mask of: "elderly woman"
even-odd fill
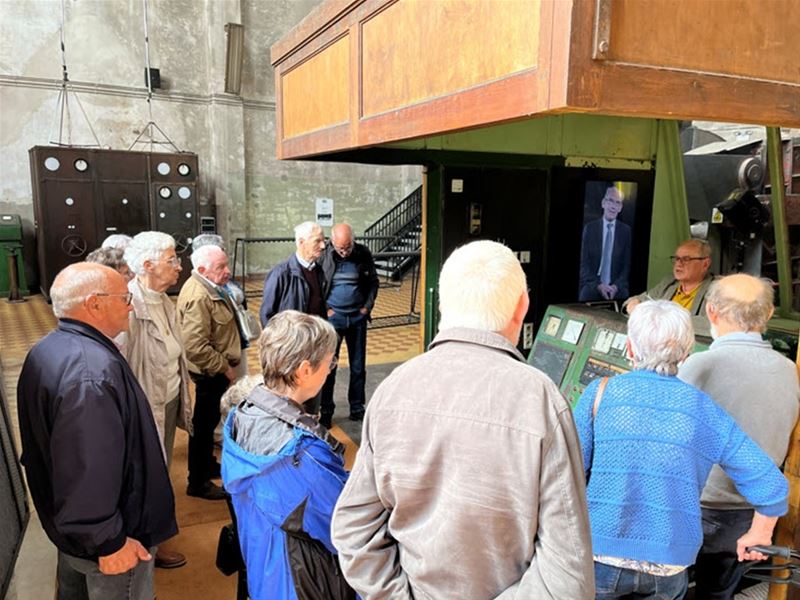
[[[597,599],[642,598],[683,599],[688,583],[686,568],[693,563],[702,542],[700,494],[713,464],[718,464],[732,478],[740,492],[756,508],[750,530],[737,542],[739,560],[764,559],[761,554],[745,550],[750,546],[769,543],[777,517],[787,512],[788,485],[771,460],[708,395],[676,378],[678,364],[688,356],[694,343],[689,313],[675,303],[663,301],[642,302],[629,319],[627,350],[635,368],[632,372],[589,384],[575,408],[574,415],[581,442],[588,483],[587,493],[595,566]]]
[[[239,406],[231,412],[225,425],[222,464],[223,479],[226,490],[230,493],[237,518],[240,544],[247,568],[249,595],[254,600],[294,600],[298,598],[333,600],[356,598],[340,573],[337,556],[329,536],[332,511],[347,478],[344,468],[342,444],[302,409],[303,402],[316,396],[334,365],[337,336],[332,326],[321,318],[290,310],[282,312],[271,319],[259,338],[259,350],[265,385],[256,387]]]
[[[124,250],[110,247],[102,247],[94,250],[87,255],[85,261],[105,265],[115,270],[125,278],[126,282],[130,282],[134,277],[134,275],[128,266],[124,259]]]
[[[174,305],[165,292],[177,282],[181,270],[180,261],[176,255],[174,239],[166,233],[147,231],[135,236],[125,250],[124,259],[136,276],[127,286],[132,295],[132,307],[129,332],[121,341],[121,349],[148,397],[164,449],[167,465],[171,464],[176,428],[191,430],[191,407],[187,382],[189,377]],[[186,564],[185,556],[159,547],[155,565],[164,568],[174,568]]]

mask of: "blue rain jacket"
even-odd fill
[[[286,600],[354,598],[353,590],[343,590],[344,580],[338,569],[338,560],[330,535],[331,515],[347,478],[342,456],[308,427],[291,419],[279,405],[276,411],[265,414],[265,419],[279,419],[291,425],[291,437],[277,452],[266,455],[251,454],[233,440],[233,425],[237,408],[231,412],[225,424],[222,460],[222,476],[226,490],[231,494],[237,520],[241,550],[246,563],[249,594],[252,600]],[[262,388],[258,388],[268,401],[276,400]],[[324,430],[306,417],[300,417],[298,421],[309,422]]]

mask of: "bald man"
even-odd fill
[[[705,308],[714,340],[708,351],[691,355],[680,368],[679,377],[707,393],[731,415],[742,429],[780,466],[784,462],[792,430],[797,419],[800,396],[796,367],[793,362],[772,349],[771,344],[761,338],[773,311],[773,290],[769,282],[744,274],[737,274],[718,279],[710,285]],[[701,500],[704,530],[704,541],[696,562],[696,597],[715,600],[732,598],[743,572],[744,563],[737,562],[736,540],[751,529],[753,509],[736,490],[732,482],[718,467],[714,467],[707,481]]]
[[[379,282],[372,256],[367,247],[354,241],[353,230],[349,224],[343,223],[334,226],[322,257],[323,285],[327,318],[336,330],[339,337],[336,353],[337,360],[343,339],[347,345],[350,375],[348,391],[349,415],[350,420],[362,420],[365,411],[366,351],[367,325],[378,292]],[[333,397],[336,375],[336,367],[330,373],[321,393],[321,423],[330,429],[335,406]]]
[[[59,318],[58,327],[34,346],[26,357],[17,388],[22,455],[31,495],[45,531],[58,550],[58,599],[121,600],[153,600],[153,547],[177,533],[174,499],[156,425],[146,395],[112,339],[128,329],[131,297],[124,277],[109,267],[92,263],[76,263],[59,272],[50,290],[54,314]]]

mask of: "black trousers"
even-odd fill
[[[753,509],[733,510],[714,510],[703,508],[702,514],[704,541],[696,560],[695,571],[696,597],[705,600],[727,600],[733,598],[747,562],[738,562],[736,547],[738,538],[749,530],[753,515]]]
[[[211,470],[216,460],[213,453],[214,441],[214,431],[220,419],[220,400],[230,383],[227,377],[223,374],[211,376],[199,375],[192,373],[191,377],[196,387],[196,398],[192,421],[193,425],[193,435],[189,437],[188,456],[188,481],[190,486],[200,486],[211,479]]]

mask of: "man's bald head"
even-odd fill
[[[331,233],[331,243],[338,254],[343,257],[347,256],[352,252],[353,246],[353,229],[348,223],[341,223],[334,226]]]
[[[774,311],[773,299],[774,295],[772,287],[768,281],[745,274],[735,274],[718,279],[712,283],[706,301],[709,320],[721,332],[763,332]]]

